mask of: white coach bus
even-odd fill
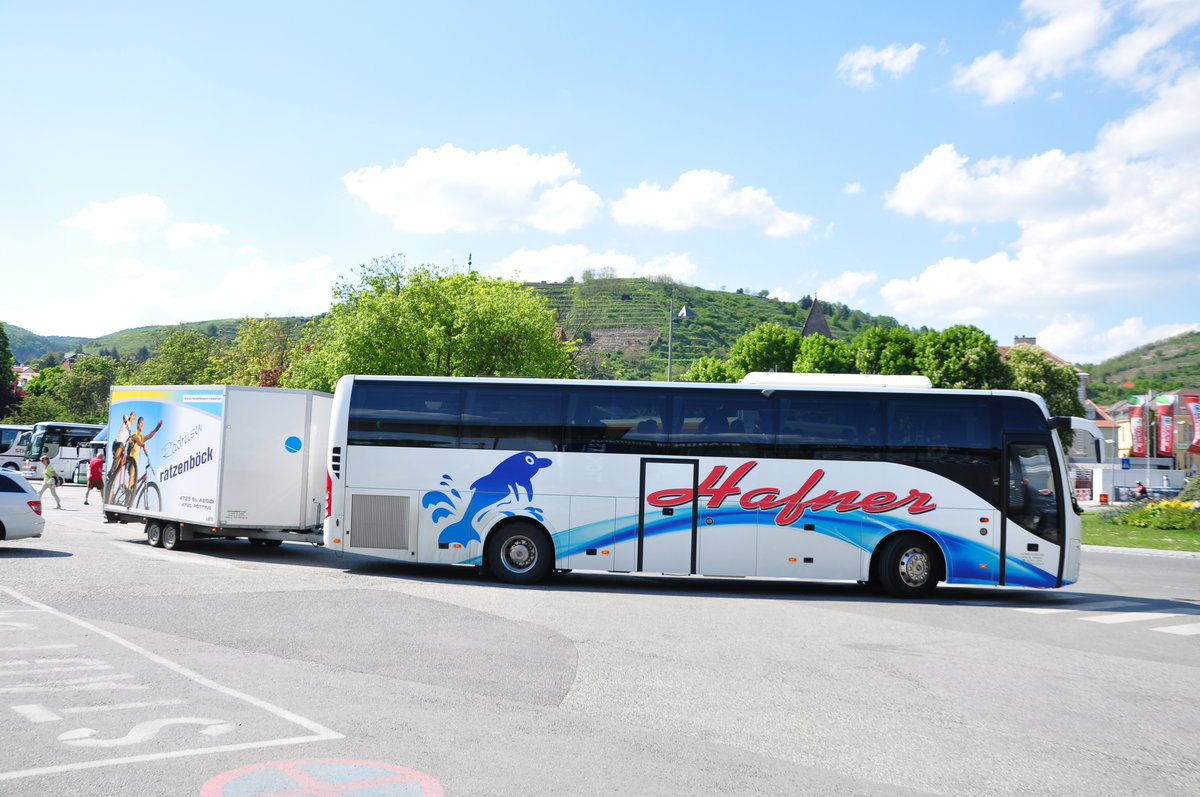
[[[834,377],[821,375],[751,374],[740,384],[715,384],[478,378],[344,376],[337,385],[331,414],[324,541],[327,548],[408,562],[477,565],[509,583],[536,583],[553,569],[713,576],[850,580],[876,584],[897,597],[921,597],[940,583],[1058,588],[1078,579],[1081,525],[1056,429],[1075,428],[1100,436],[1093,423],[1079,418],[1051,418],[1041,397],[1016,391],[932,390],[924,377]]]
[[[11,471],[19,472],[31,435],[32,426],[20,425],[0,424],[0,468]]]
[[[41,456],[48,457],[59,476],[65,480],[71,478],[79,462],[86,462],[93,454],[89,444],[104,427],[96,424],[57,422],[40,422],[33,425],[30,443],[25,452],[21,467],[23,475],[31,479],[42,479]]]

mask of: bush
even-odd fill
[[[1196,501],[1200,501],[1200,478],[1193,477],[1186,485],[1177,497],[1179,500],[1191,502]]]
[[[1191,508],[1191,501],[1172,499],[1154,502],[1148,505],[1134,507],[1125,511],[1118,522],[1141,528],[1174,529],[1190,529],[1200,526],[1200,512]]]

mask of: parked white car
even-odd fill
[[[10,540],[41,536],[44,525],[42,514],[42,503],[36,492],[32,489],[24,478],[6,471],[0,471],[0,540]]]

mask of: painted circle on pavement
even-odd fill
[[[333,759],[306,759],[302,760],[265,762],[254,764],[224,773],[209,780],[201,788],[200,797],[266,797],[270,795],[311,795],[322,797],[444,797],[444,789],[438,781],[425,773],[403,767],[375,762]]]
[[[302,447],[302,440],[296,436],[289,436],[284,442],[285,449],[291,453],[297,453]]]

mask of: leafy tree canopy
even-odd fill
[[[213,362],[214,382],[224,384],[274,387],[278,385],[291,360],[293,345],[286,328],[280,320],[267,317],[259,319],[246,317],[239,325],[236,337],[232,344],[216,351]]]
[[[918,339],[915,359],[916,373],[929,377],[934,387],[964,389],[1003,389],[1011,384],[1011,376],[998,351],[996,341],[978,327],[967,325],[956,325],[939,332],[927,332]]]
[[[12,370],[15,360],[11,350],[4,323],[0,323],[0,417],[5,416],[14,405],[20,400],[21,393],[17,383],[16,376]]]
[[[183,385],[212,383],[215,375],[211,363],[221,346],[220,342],[201,333],[180,328],[170,332],[159,347],[157,355],[147,360],[140,370],[127,374],[126,378],[132,377],[136,383],[151,385]]]
[[[64,377],[66,373],[62,367],[56,365],[44,368],[26,384],[25,389],[26,393],[40,396],[51,395]]]
[[[711,382],[715,383],[736,382],[737,378],[733,373],[727,363],[721,359],[709,356],[705,356],[693,361],[684,374],[680,377],[681,381],[694,382]]]
[[[1078,397],[1079,381],[1074,368],[1053,362],[1044,355],[1044,351],[1037,347],[1021,343],[1008,351],[1006,361],[1012,375],[1012,388],[1038,394],[1044,398],[1052,415],[1073,416],[1083,416],[1084,408]]]
[[[732,373],[737,379],[749,372],[762,371],[771,371],[790,372],[799,352],[801,338],[799,332],[775,322],[767,322],[742,335],[731,346],[727,362]]]
[[[349,373],[410,375],[563,377],[573,375],[574,343],[557,339],[555,317],[544,298],[519,283],[483,276],[474,271],[452,274],[427,266],[406,269],[393,257],[364,265],[358,283],[340,282],[335,288],[334,303],[329,312],[308,330],[308,339],[282,379],[284,386],[332,391],[339,377]]]
[[[791,369],[798,373],[830,373],[843,374],[856,373],[854,354],[846,342],[827,338],[822,335],[811,335],[800,339],[799,349]]]
[[[914,373],[916,347],[918,336],[910,329],[898,326],[887,327],[873,326],[862,329],[855,337],[850,345],[857,371],[863,374],[906,375]]]

